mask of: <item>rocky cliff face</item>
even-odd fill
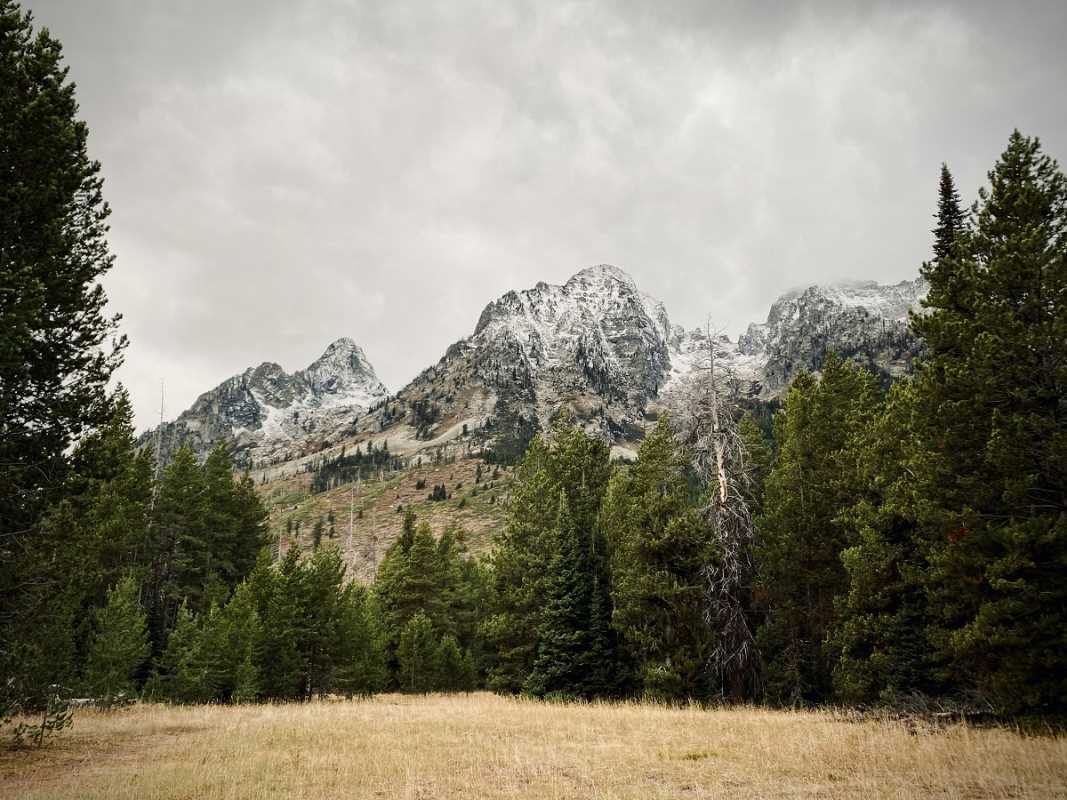
[[[165,423],[160,430],[146,432],[141,438],[143,443],[160,444],[165,456],[182,446],[188,446],[202,457],[221,440],[230,445],[238,464],[247,465],[286,459],[299,455],[310,445],[342,438],[360,415],[388,396],[388,390],[379,380],[361,348],[348,338],[341,338],[331,344],[321,356],[305,369],[288,375],[278,364],[267,362],[236,375],[199,397],[194,404],[174,421]]]
[[[868,281],[825,286],[813,286],[787,293],[773,302],[766,323],[750,325],[738,342],[738,352],[761,361],[760,373],[761,391],[764,396],[774,396],[783,389],[799,369],[817,370],[830,349],[889,377],[897,377],[910,369],[911,360],[919,351],[920,343],[910,330],[908,323],[909,311],[917,310],[928,289],[922,278],[887,286]]]
[[[452,345],[440,361],[399,392],[379,414],[378,425],[383,428],[406,424],[416,440],[430,441],[454,430],[487,431],[544,426],[557,410],[566,405],[591,426],[614,436],[638,425],[648,401],[656,397],[670,374],[672,327],[662,303],[640,292],[626,272],[606,264],[580,271],[561,286],[540,283],[528,290],[509,292],[485,307],[471,336]]]
[[[431,440],[465,426],[470,430],[505,419],[510,426],[542,427],[561,406],[568,406],[591,426],[618,440],[639,437],[649,405],[668,405],[708,360],[708,333],[672,325],[663,304],[640,291],[630,276],[616,267],[602,265],[582,270],[560,287],[541,283],[528,290],[510,292],[485,307],[471,337],[454,344],[442,359],[401,391],[376,424],[394,429],[405,420],[416,430],[416,438]],[[736,343],[721,334],[712,335],[718,367],[732,375],[743,392],[766,399],[779,395],[799,369],[818,370],[829,349],[892,378],[906,372],[920,344],[909,330],[908,315],[926,293],[926,284],[919,279],[890,286],[867,282],[810,287],[785,294],[773,303],[765,323],[751,325]]]
[[[426,448],[449,447],[455,453],[488,443],[519,448],[562,407],[569,408],[590,428],[621,444],[639,439],[648,423],[647,411],[670,404],[707,360],[708,333],[673,326],[662,303],[641,292],[627,273],[611,265],[584,268],[561,286],[540,283],[530,289],[509,292],[485,307],[471,335],[449,347],[442,358],[391,398],[361,351],[350,339],[340,339],[307,369],[291,374],[268,362],[234,377],[204,395],[162,433],[164,450],[186,443],[203,454],[220,439],[231,443],[243,464],[259,464],[288,460],[351,437],[387,439],[391,452],[405,456]],[[718,367],[734,376],[742,392],[765,399],[779,395],[799,369],[817,370],[830,349],[892,377],[906,371],[920,344],[908,330],[908,314],[925,294],[926,284],[918,280],[886,287],[872,282],[810,287],[785,294],[775,301],[764,323],[750,325],[736,343],[720,333],[712,336]]]

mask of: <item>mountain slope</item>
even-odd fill
[[[887,286],[868,281],[809,287],[784,294],[773,303],[765,323],[751,325],[739,339],[738,349],[742,354],[761,360],[762,393],[765,397],[777,395],[799,369],[817,370],[827,351],[831,349],[890,377],[897,377],[907,371],[921,344],[911,331],[908,322],[909,311],[917,310],[928,289],[924,279],[918,279]]]
[[[302,455],[314,439],[316,447],[326,440],[336,441],[348,434],[355,419],[388,396],[388,391],[378,378],[362,349],[349,338],[341,338],[332,343],[321,356],[305,369],[288,375],[277,363],[266,362],[232,377],[199,397],[192,406],[173,421],[140,437],[143,443],[159,443],[165,457],[180,446],[188,446],[202,456],[222,440],[230,445],[237,463],[244,466],[287,459]]]
[[[405,458],[429,450],[435,457],[460,457],[489,449],[505,460],[517,458],[531,435],[564,406],[628,455],[653,416],[671,403],[707,358],[707,333],[673,325],[662,303],[639,290],[632,278],[618,267],[599,265],[579,271],[561,286],[542,282],[529,289],[509,292],[485,306],[470,336],[451,345],[440,360],[390,397],[360,348],[349,339],[338,339],[309,367],[290,375],[274,362],[249,369],[201,396],[189,410],[162,428],[164,453],[184,443],[203,454],[219,440],[231,443],[240,465],[287,465],[267,478],[308,468],[310,455],[343,443],[388,442],[390,452]],[[891,377],[907,371],[920,346],[906,320],[927,290],[922,279],[888,286],[865,282],[810,287],[785,293],[772,304],[765,322],[751,325],[736,343],[722,334],[714,337],[718,366],[735,374],[742,389],[756,399],[777,397],[799,369],[817,370],[830,348]]]
[[[672,328],[663,304],[640,292],[629,275],[614,266],[601,265],[580,271],[561,286],[539,283],[531,289],[509,292],[485,307],[471,336],[451,345],[438,363],[424,371],[382,408],[359,423],[361,430],[389,430],[409,445],[437,440],[446,432],[466,430],[479,439],[517,437],[516,447],[562,407],[567,407],[593,427],[614,439],[640,436],[644,408],[659,392],[669,374]]]
[[[707,334],[673,325],[662,303],[639,290],[631,277],[614,266],[600,265],[582,270],[560,286],[539,283],[531,289],[509,292],[486,306],[471,336],[452,345],[437,364],[425,371],[380,409],[359,422],[361,431],[388,431],[409,452],[455,439],[464,431],[513,457],[532,432],[543,427],[560,408],[567,407],[591,429],[622,445],[642,437],[647,413],[668,405],[706,359]],[[767,400],[780,393],[799,369],[817,370],[829,349],[893,377],[907,370],[919,344],[908,328],[907,315],[925,294],[925,284],[918,280],[890,286],[869,282],[810,287],[783,295],[772,305],[766,322],[752,325],[736,343],[721,334],[714,337],[718,365],[735,375],[744,391]]]
[[[519,457],[526,439],[560,407],[569,407],[588,426],[611,440],[616,454],[631,457],[651,417],[672,404],[705,361],[709,343],[705,332],[673,326],[662,304],[639,291],[632,279],[619,269],[602,265],[581,271],[560,287],[541,283],[528,290],[509,292],[485,307],[471,335],[452,345],[437,363],[356,423],[353,437],[340,446],[259,472],[262,492],[271,509],[271,529],[286,546],[309,547],[316,520],[336,521],[337,538],[352,577],[370,582],[388,546],[401,534],[402,510],[412,509],[440,530],[455,524],[466,530],[473,552],[482,552],[503,521],[513,472],[495,467],[478,482],[481,460],[472,457],[489,451],[508,460]],[[829,347],[889,373],[904,370],[918,343],[907,329],[906,319],[926,289],[918,281],[887,287],[871,283],[813,287],[785,294],[772,305],[765,323],[751,326],[737,343],[720,334],[713,338],[718,368],[731,372],[752,399],[775,397],[799,368],[818,369]],[[316,494],[314,477],[347,451],[348,455],[389,449],[388,469],[365,469],[358,483],[317,482],[330,488]],[[442,484],[450,495],[445,503],[429,500],[430,487]]]
[[[308,546],[317,521],[334,534],[354,579],[370,581],[385,551],[400,533],[404,509],[413,508],[439,530],[453,523],[466,529],[473,550],[482,551],[502,521],[513,473],[495,467],[480,478],[477,456],[489,452],[507,461],[520,457],[526,441],[562,407],[569,408],[586,426],[611,440],[616,454],[631,457],[652,418],[675,400],[707,359],[707,333],[672,324],[662,303],[641,292],[627,273],[606,264],[583,270],[558,287],[542,283],[523,291],[511,291],[486,306],[469,336],[448,347],[441,359],[393,396],[388,396],[362,351],[349,339],[337,340],[313,365],[290,375],[272,362],[247,370],[208,392],[161,433],[165,451],[186,443],[202,454],[221,439],[233,445],[239,464],[253,466],[280,547]],[[817,370],[829,348],[892,376],[906,370],[920,344],[908,330],[907,317],[926,291],[921,280],[883,287],[872,282],[810,287],[781,295],[771,307],[765,322],[751,325],[736,343],[721,334],[713,338],[718,368],[730,371],[753,400],[775,398],[800,368]],[[355,470],[338,479],[343,461],[388,452],[384,465]],[[451,497],[445,502],[432,502],[429,487],[442,483]],[[316,482],[331,467],[335,479]]]

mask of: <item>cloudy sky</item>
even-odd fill
[[[892,282],[912,278],[928,251],[939,163],[947,160],[968,203],[1014,127],[1043,139],[1047,151],[1067,162],[1067,2],[866,3],[706,2],[446,2],[83,0],[29,0],[24,3],[63,43],[113,211],[111,241],[117,262],[105,285],[132,341],[121,377],[130,388],[142,427],[158,415],[160,380],[166,380],[168,417],[229,375],[268,359],[295,371],[344,334],[360,343],[390,389],[396,390],[472,329],[484,304],[510,289],[563,280],[583,266],[608,262],[626,269],[644,290],[664,301],[674,321],[693,327],[709,316],[734,336],[790,286],[852,278]]]

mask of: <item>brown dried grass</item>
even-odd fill
[[[752,708],[707,710],[638,704],[562,705],[476,694],[417,697],[386,695],[364,700],[233,707],[176,707],[141,705],[110,713],[82,711],[73,729],[42,750],[0,755],[0,797],[49,798],[709,798],[819,797],[824,798],[1067,798],[1067,738],[1027,737],[1005,729],[977,729],[961,725],[939,728],[815,712],[789,712]]]

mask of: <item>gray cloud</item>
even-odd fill
[[[158,414],[158,381],[166,379],[170,415],[245,365],[274,359],[290,370],[303,367],[338,335],[361,342],[386,384],[394,391],[472,328],[483,305],[508,289],[563,279],[580,267],[607,261],[628,269],[642,288],[663,300],[675,321],[696,326],[709,315],[734,336],[790,285],[852,277],[893,281],[912,277],[928,252],[938,164],[948,161],[966,198],[972,198],[1013,127],[1042,137],[1049,152],[1067,158],[1067,108],[1062,99],[1067,8],[1063,3],[754,3],[286,2],[203,2],[32,0],[27,4],[63,43],[91,134],[92,155],[103,162],[117,264],[105,285],[132,341],[122,378],[131,389],[141,426]]]

